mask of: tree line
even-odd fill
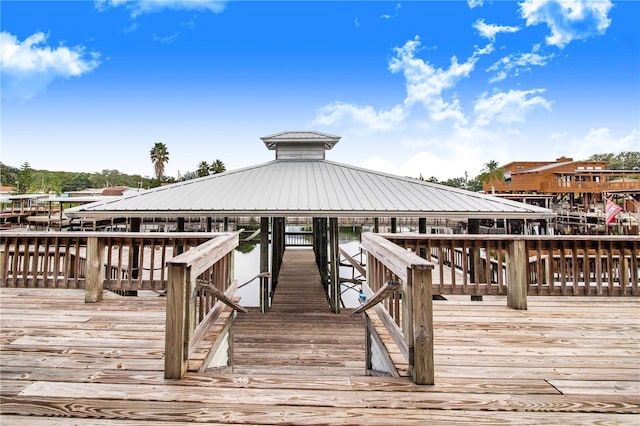
[[[196,171],[189,171],[177,177],[165,176],[165,166],[169,161],[169,150],[163,142],[156,142],[150,150],[150,159],[154,169],[155,177],[143,176],[138,174],[128,175],[117,170],[105,169],[98,173],[55,171],[33,169],[27,160],[18,168],[12,167],[0,162],[0,185],[12,187],[15,194],[20,194],[36,192],[61,194],[66,192],[83,190],[89,188],[101,188],[119,186],[147,189],[159,186],[163,184],[188,180],[226,171],[226,167],[221,159],[217,159],[209,163],[202,161],[198,164]]]
[[[99,173],[74,172],[41,170],[31,169],[29,162],[24,162],[19,169],[0,163],[0,185],[14,187],[14,193],[20,194],[34,192],[62,193],[72,191],[78,191],[88,188],[100,188],[116,186],[122,186],[147,189],[169,183],[188,180],[224,172],[226,168],[222,160],[216,159],[210,163],[201,160],[194,171],[189,171],[176,177],[165,176],[165,168],[170,156],[168,148],[163,142],[155,142],[149,153],[151,162],[154,169],[155,177],[142,176],[138,174],[131,175],[122,173],[117,170],[104,169]],[[470,178],[466,171],[463,176],[440,181],[434,176],[425,179],[421,174],[417,179],[472,191],[481,191],[483,182],[493,186],[493,182],[504,180],[504,171],[496,160],[490,160],[476,177]],[[640,152],[632,151],[617,153],[594,154],[586,160],[593,161],[607,161],[607,169],[614,170],[640,170]]]

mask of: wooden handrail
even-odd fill
[[[342,256],[364,277],[366,276],[366,269],[359,263],[350,255],[346,252],[343,248],[339,247],[339,251]]]
[[[229,306],[236,310],[247,312],[244,308],[236,304],[232,298],[238,282],[232,280],[232,257],[234,248],[239,244],[239,232],[220,235],[167,261],[169,279],[167,285],[167,295],[165,349],[165,379],[181,379],[187,370],[190,350],[202,336],[207,324],[211,323],[222,304]],[[200,295],[195,291],[199,280],[215,282],[221,289],[208,284],[200,286],[208,293],[215,296],[217,302],[212,304],[211,295]]]
[[[195,289],[204,289],[209,292],[213,294],[217,299],[223,303],[236,311],[247,313],[248,311],[247,309],[234,302],[231,298],[228,297],[222,292],[210,284],[206,283],[198,283]]]
[[[416,384],[434,384],[433,350],[432,289],[431,271],[434,265],[412,252],[399,246],[377,234],[362,233],[362,247],[368,254],[367,266],[368,270],[367,279],[369,286],[363,285],[365,291],[370,286],[377,290],[374,296],[371,290],[372,305],[392,339],[407,361],[412,378]],[[402,291],[389,290],[389,281],[397,281]],[[378,303],[388,297],[390,302],[384,306]],[[369,360],[372,351],[366,356]]]
[[[400,289],[400,283],[397,281],[387,281],[379,290],[374,293],[372,297],[358,307],[352,311],[352,314],[357,314],[365,311],[371,308],[376,305],[389,296],[389,294],[396,291]]]

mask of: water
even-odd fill
[[[234,257],[234,275],[240,286],[260,273],[260,243],[256,244],[242,244],[235,250]],[[260,284],[258,278],[236,292],[237,296],[241,297],[240,304],[246,307],[255,307],[259,306],[260,300],[259,296],[260,292]],[[353,255],[359,253],[360,237],[360,233],[356,230],[350,230],[342,229],[339,234],[339,244],[348,254]],[[351,285],[347,283],[342,285],[343,296],[342,297],[346,307],[354,307],[359,305],[358,297],[359,289],[359,285],[354,289],[350,289]],[[352,268],[348,267],[340,267],[340,276],[344,278],[352,278]],[[294,231],[299,231],[301,227],[287,227],[287,230]],[[269,262],[271,262],[271,247],[269,247]]]

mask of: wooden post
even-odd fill
[[[427,230],[427,223],[426,218],[419,218],[418,221],[418,232],[421,234],[426,234]],[[426,249],[426,247],[422,247],[419,250],[417,254],[421,257],[425,259],[427,258]]]
[[[629,258],[625,256],[625,250],[620,248],[619,253],[620,258],[618,267],[619,269],[619,281],[621,288],[621,295],[626,295],[626,288],[630,283],[630,263]]]
[[[105,277],[105,267],[104,262],[105,242],[103,239],[96,237],[89,237],[87,240],[87,258],[86,262],[87,268],[86,274],[85,303],[95,303],[101,301],[103,297],[103,285]]]
[[[526,244],[524,240],[514,240],[508,243],[507,275],[508,279],[507,285],[508,307],[519,310],[527,310],[527,287],[528,277],[527,275],[528,257],[526,249]]]
[[[374,218],[374,227],[373,232],[375,233],[379,233],[379,218],[375,217],[377,218]]]
[[[143,243],[137,244],[134,242],[132,245],[132,250],[129,256],[132,256],[131,271],[131,279],[139,279],[140,270],[139,272],[140,264],[140,247]],[[141,226],[141,218],[130,218],[129,231],[131,232],[140,232]],[[124,290],[119,293],[125,296],[137,296],[137,290]]]
[[[165,379],[179,379],[183,377],[187,369],[189,339],[188,341],[188,328],[190,321],[190,315],[188,311],[189,305],[189,298],[187,292],[187,284],[190,280],[190,268],[177,265],[169,264],[168,269],[167,296],[165,342]]]
[[[339,270],[338,229],[338,219],[334,217],[329,219],[329,226],[330,254],[331,258],[330,263],[330,276],[331,280],[330,287],[331,305],[334,313],[340,313],[340,287]]]
[[[228,217],[224,217],[223,220],[223,228],[224,232],[228,232],[229,230],[229,222]]]
[[[269,272],[269,217],[261,217],[260,222],[261,229],[260,238],[260,272]],[[263,277],[262,281],[260,303],[261,312],[266,312],[269,306],[268,277]]]
[[[397,233],[397,218],[391,218],[390,221],[391,229],[391,233]]]
[[[212,232],[212,217],[207,217],[206,220],[206,232]]]
[[[284,250],[285,240],[284,217],[272,218],[272,231],[271,254],[272,264],[271,268],[272,274],[272,292],[276,289]]]
[[[325,218],[318,218],[316,223],[318,227],[317,235],[318,265],[322,283],[326,294],[329,294],[328,281],[328,256],[327,219]]]
[[[413,379],[416,384],[427,385],[434,385],[434,379],[433,326],[432,291],[432,271],[429,269],[415,269],[411,271],[411,285],[413,293],[412,303],[413,331],[413,368],[411,368],[411,374]],[[411,359],[411,349],[410,347],[410,361]]]

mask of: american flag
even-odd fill
[[[605,197],[605,222],[607,225],[615,222],[616,215],[623,210],[619,205],[613,202],[609,199]]]

